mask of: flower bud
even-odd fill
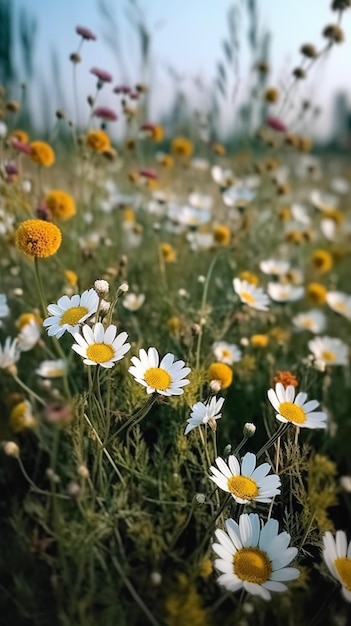
[[[244,437],[249,438],[253,436],[255,434],[256,430],[256,426],[252,423],[245,423],[243,429],[243,435]]]
[[[94,281],[94,288],[100,298],[105,297],[109,291],[109,284],[106,280],[100,279]]]
[[[88,469],[85,465],[80,465],[77,470],[78,475],[82,478],[85,479],[89,478],[90,474],[89,470]]]
[[[20,450],[18,445],[14,442],[12,441],[8,441],[10,442],[5,442],[3,443],[3,447],[4,453],[8,456],[14,457],[15,458],[19,458],[20,454]]]

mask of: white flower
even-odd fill
[[[39,342],[40,336],[41,328],[37,321],[31,320],[22,327],[18,335],[18,347],[22,353],[30,350]]]
[[[48,305],[47,309],[51,316],[44,320],[43,326],[47,328],[49,336],[55,336],[59,338],[63,335],[66,330],[73,335],[78,331],[80,325],[97,311],[99,300],[99,296],[92,287],[90,290],[84,291],[81,295],[75,294],[70,298],[66,295],[62,296],[57,303]]]
[[[179,395],[183,394],[183,386],[187,385],[190,381],[184,377],[190,373],[190,367],[184,367],[184,360],[174,361],[175,356],[171,353],[167,353],[160,362],[158,351],[154,347],[150,347],[147,352],[143,349],[139,349],[139,357],[132,357],[131,362],[134,364],[128,370],[134,377],[136,381],[145,387],[148,394],[156,392],[164,396]]]
[[[193,405],[191,415],[187,421],[187,425],[184,434],[186,435],[193,429],[203,424],[209,424],[214,431],[216,425],[214,421],[222,417],[221,410],[224,402],[224,398],[217,399],[214,395],[209,402],[205,403],[199,402]]]
[[[286,261],[271,258],[264,260],[260,261],[259,265],[262,272],[268,275],[275,275],[280,276],[284,275],[289,271],[290,267],[290,262]]]
[[[332,191],[342,195],[347,194],[350,190],[350,185],[348,181],[344,178],[339,177],[335,177],[331,180],[330,184]]]
[[[238,278],[233,279],[233,286],[236,293],[238,294],[241,301],[246,304],[250,307],[262,311],[267,311],[269,304],[269,299],[267,295],[263,291],[261,288],[257,287],[245,280],[241,280]]]
[[[4,139],[6,137],[7,133],[7,126],[4,122],[0,121],[0,139]]]
[[[327,365],[347,365],[349,361],[348,356],[348,346],[340,339],[327,336],[320,337],[316,337],[308,342],[308,347],[310,351],[318,361],[323,362]]]
[[[226,206],[246,207],[246,205],[252,202],[256,195],[256,192],[249,188],[249,186],[245,185],[243,181],[238,180],[238,181],[228,188],[222,193],[222,197],[223,201]]]
[[[217,361],[231,365],[235,362],[241,361],[242,356],[242,351],[234,344],[230,344],[226,342],[222,341],[218,341],[213,344],[213,353]]]
[[[307,394],[303,392],[299,392],[295,399],[295,388],[291,385],[284,387],[279,381],[274,389],[268,389],[268,397],[270,401],[277,413],[276,418],[280,421],[286,423],[292,423],[301,428],[326,428],[327,415],[323,412],[316,412],[315,410],[319,404],[318,400],[313,400],[306,402],[307,398]]]
[[[66,365],[63,359],[59,359],[55,360],[46,360],[42,361],[38,369],[35,370],[36,374],[44,378],[56,378],[64,376],[66,371]]]
[[[20,356],[20,352],[18,348],[18,341],[16,337],[13,341],[10,337],[6,338],[4,346],[0,345],[0,369],[6,369],[10,368],[19,360]]]
[[[278,534],[279,528],[278,521],[271,518],[261,527],[259,515],[251,513],[252,514],[241,514],[238,525],[232,518],[226,521],[226,532],[220,529],[216,530],[215,534],[219,543],[213,543],[212,548],[220,558],[215,560],[215,566],[221,573],[217,582],[233,593],[242,589],[253,595],[257,595],[266,600],[271,600],[271,592],[282,592],[288,590],[284,582],[298,578],[299,569],[291,567],[285,567],[296,557],[298,550],[294,547],[288,547],[291,537],[286,531]]]
[[[6,317],[9,313],[10,311],[7,302],[7,298],[5,294],[0,294],[0,318],[2,318]]]
[[[272,498],[280,493],[281,482],[279,476],[274,474],[267,476],[272,467],[267,463],[263,463],[256,468],[257,459],[255,454],[247,452],[241,461],[241,467],[237,458],[233,455],[229,456],[226,463],[220,456],[215,461],[217,468],[211,465],[210,470],[213,475],[209,478],[217,484],[220,489],[230,493],[238,503],[243,504],[253,501],[265,503],[270,503]]]
[[[337,208],[339,203],[339,199],[336,195],[324,193],[318,190],[313,190],[310,195],[310,199],[314,207],[322,211],[326,211],[333,210]]]
[[[216,165],[211,168],[211,174],[214,181],[216,183],[222,188],[226,188],[233,183],[234,177],[233,171],[229,169],[225,169],[218,165]]]
[[[312,309],[312,310],[298,314],[292,320],[293,324],[300,330],[308,330],[313,333],[317,334],[324,331],[326,326],[326,318],[323,312],[317,309]]]
[[[123,306],[127,309],[134,312],[140,309],[141,307],[144,303],[145,299],[145,295],[143,294],[137,294],[130,292],[129,293],[125,295],[122,301]]]
[[[323,537],[323,547],[324,545],[323,556],[325,562],[331,573],[342,585],[342,593],[345,599],[349,602],[351,602],[351,540],[348,545],[345,531],[337,530],[335,539],[330,531],[326,531]]]
[[[193,192],[188,196],[188,200],[191,206],[195,208],[200,209],[207,211],[211,211],[213,206],[213,197],[210,195],[204,194],[197,192]]]
[[[128,336],[125,331],[117,335],[117,327],[113,324],[104,329],[102,323],[98,322],[91,328],[87,325],[83,325],[82,330],[83,337],[80,333],[74,333],[74,338],[77,343],[72,345],[73,350],[83,357],[83,363],[87,365],[100,365],[104,368],[112,368],[117,361],[123,358],[130,348],[130,343],[125,343]]]
[[[296,301],[300,299],[304,296],[304,288],[301,286],[294,286],[289,283],[282,284],[282,283],[269,282],[267,286],[267,291],[272,300],[283,303]]]
[[[307,212],[307,210],[304,206],[297,203],[293,203],[291,206],[291,211],[293,220],[294,220],[301,223],[301,224],[308,225],[312,222]]]
[[[340,314],[350,320],[351,320],[351,296],[342,292],[338,291],[329,291],[326,296],[327,303],[332,310]]]

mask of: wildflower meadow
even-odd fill
[[[4,626],[324,626],[348,626],[351,615],[351,379],[350,375],[351,285],[351,140],[345,133],[343,145],[323,147],[314,133],[321,104],[305,86],[347,42],[351,0],[326,0],[331,21],[320,24],[318,41],[296,41],[294,65],[278,77],[272,74],[267,39],[259,30],[257,14],[262,2],[239,0],[228,11],[226,37],[212,90],[202,97],[203,109],[193,109],[183,92],[170,115],[154,120],[150,99],[159,97],[140,69],[135,67],[135,81],[124,83],[115,68],[84,64],[85,52],[102,46],[103,35],[91,23],[71,24],[77,46],[62,59],[71,76],[72,109],[66,110],[51,96],[48,131],[31,120],[30,86],[3,79],[0,91],[0,623]],[[229,82],[238,80],[241,40],[250,53],[247,99],[235,114],[235,132],[227,132],[219,120],[224,99],[236,106]],[[142,44],[144,68],[151,63],[142,12],[131,2]],[[91,82],[91,94],[79,87],[82,76]],[[250,27],[243,33],[240,18]]]

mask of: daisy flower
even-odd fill
[[[44,378],[56,378],[64,376],[66,371],[66,367],[65,363],[63,359],[58,359],[56,360],[46,360],[42,361],[38,369],[35,370],[36,374]]]
[[[6,317],[9,313],[9,308],[7,302],[7,298],[5,294],[0,294],[0,318],[2,318]]]
[[[308,342],[308,347],[310,351],[314,356],[316,360],[322,362],[326,365],[348,365],[348,346],[340,339],[327,336],[323,336],[321,337],[316,337]]]
[[[277,413],[276,417],[280,422],[291,423],[299,427],[306,428],[326,428],[327,415],[323,412],[316,412],[315,410],[319,404],[318,400],[313,400],[306,402],[307,394],[303,392],[299,392],[295,399],[295,389],[293,385],[289,385],[285,388],[282,383],[278,382],[275,387],[268,390],[268,397],[270,401]]]
[[[348,545],[345,531],[337,530],[335,539],[330,531],[326,531],[323,537],[323,558],[332,575],[342,584],[342,593],[345,599],[349,602],[351,602],[351,540]]]
[[[240,280],[239,278],[235,278],[233,281],[234,290],[238,295],[241,301],[242,302],[252,308],[262,311],[267,311],[269,304],[269,298],[263,291],[260,287],[257,287],[245,280]]]
[[[31,320],[26,324],[22,327],[18,335],[18,347],[22,352],[26,352],[32,349],[38,342],[40,338],[40,334],[41,328],[37,321]]]
[[[290,262],[286,261],[269,258],[261,261],[259,265],[261,270],[264,274],[280,276],[285,275],[289,271],[290,267]]]
[[[73,350],[83,357],[83,363],[87,365],[100,365],[105,368],[112,368],[116,362],[122,358],[130,348],[130,343],[125,343],[128,336],[125,331],[117,335],[117,327],[113,324],[104,329],[102,323],[98,322],[92,328],[85,324],[82,328],[82,335],[75,332],[74,337],[76,344],[71,345]]]
[[[295,327],[300,330],[308,330],[313,333],[317,334],[324,331],[326,326],[326,318],[323,312],[317,309],[312,309],[312,310],[296,315],[292,320]]]
[[[242,356],[242,352],[237,345],[228,343],[223,341],[219,341],[214,343],[212,347],[214,356],[215,356],[218,362],[226,363],[227,365],[231,365],[235,362],[241,361]]]
[[[351,296],[342,292],[338,291],[328,291],[326,297],[327,303],[332,310],[342,315],[351,321]]]
[[[304,296],[304,288],[301,286],[294,286],[289,283],[284,284],[280,283],[269,282],[267,286],[267,291],[270,297],[274,301],[283,303],[296,301],[300,299]]]
[[[20,358],[20,352],[18,346],[18,342],[17,338],[12,340],[9,336],[5,341],[4,347],[0,343],[0,368],[5,370],[12,367]]]
[[[216,427],[216,420],[222,417],[221,410],[224,402],[224,398],[217,399],[214,395],[209,402],[205,403],[199,402],[193,405],[190,417],[187,421],[187,425],[184,434],[186,435],[193,429],[203,424],[209,423],[210,426],[214,431]]]
[[[99,299],[98,295],[92,287],[90,290],[84,291],[81,295],[75,294],[70,298],[66,295],[62,296],[57,303],[48,305],[47,309],[51,316],[44,320],[43,325],[48,331],[48,336],[55,336],[59,338],[63,335],[66,330],[73,335],[79,330],[79,324],[81,324],[96,312],[98,307]]]
[[[130,311],[135,312],[141,308],[141,307],[144,303],[145,299],[145,295],[141,293],[140,294],[136,294],[131,292],[128,292],[124,297],[122,301],[122,305],[127,309]]]
[[[134,377],[136,381],[145,387],[148,394],[156,392],[164,396],[179,395],[183,394],[183,387],[191,382],[185,378],[191,371],[189,367],[184,367],[185,363],[181,360],[175,362],[173,353],[167,353],[160,362],[158,351],[154,347],[150,347],[147,352],[143,349],[139,349],[139,358],[134,356],[130,361],[134,364],[128,370]]]
[[[220,456],[214,460],[218,468],[211,466],[210,469],[213,475],[209,477],[221,489],[230,493],[239,504],[245,504],[252,501],[270,503],[272,498],[280,493],[280,488],[281,482],[279,476],[274,475],[267,476],[271,468],[268,463],[264,463],[256,467],[257,458],[255,454],[247,452],[241,461],[241,467],[237,457],[230,454],[226,463]]]
[[[220,529],[216,530],[215,535],[219,543],[213,543],[212,547],[214,551],[220,558],[215,560],[215,566],[221,573],[217,581],[220,585],[233,592],[243,589],[249,593],[260,597],[265,600],[271,600],[271,592],[283,592],[288,589],[284,582],[298,578],[299,572],[298,568],[287,567],[297,554],[298,550],[294,547],[288,547],[291,537],[287,532],[278,533],[279,529],[278,521],[271,518],[261,527],[259,515],[251,513],[252,514],[242,514],[239,519],[239,524],[232,519],[226,521],[226,532]]]

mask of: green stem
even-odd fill
[[[125,585],[133,598],[143,612],[145,616],[153,626],[160,626],[158,621],[154,617],[139,595],[134,587],[123,571],[115,556],[113,556],[112,561],[118,573],[122,579]]]
[[[97,440],[101,447],[103,452],[110,463],[119,479],[125,488],[126,484],[123,478],[110,454],[104,445],[96,430],[93,425],[88,416],[84,413],[84,417],[86,421],[92,430]]]
[[[272,436],[265,445],[261,447],[256,456],[257,459],[264,454],[264,453],[271,445],[286,432],[290,424],[288,423],[285,423],[281,424],[277,431]]]
[[[44,406],[46,405],[46,402],[31,389],[22,381],[19,379],[17,375],[12,376],[16,383],[25,390],[28,394],[34,398],[41,404]]]
[[[207,300],[209,286],[213,271],[216,263],[219,257],[218,253],[212,260],[209,268],[207,274],[204,286],[202,299],[200,313],[202,318],[205,307]],[[196,352],[196,369],[199,369],[200,363],[201,347],[203,332],[203,325],[200,319],[200,330],[198,336]]]

